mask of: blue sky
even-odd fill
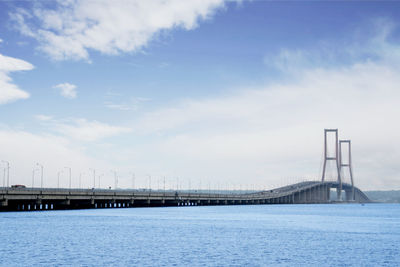
[[[113,185],[111,169],[118,170],[121,187],[129,187],[131,173],[136,173],[138,186],[145,186],[148,174],[154,176],[153,182],[165,176],[175,188],[177,176],[182,186],[199,183],[221,184],[234,188],[255,185],[259,188],[269,188],[310,177],[317,179],[320,175],[323,128],[339,128],[344,138],[353,139],[356,180],[361,188],[372,189],[399,188],[400,179],[398,163],[400,143],[397,139],[399,110],[398,67],[400,62],[399,33],[400,3],[391,1],[345,2],[339,1],[234,1],[210,0],[184,3],[177,1],[140,1],[86,2],[0,1],[0,148],[0,158],[11,162],[13,182],[30,185],[32,169],[38,161],[45,165],[47,186],[54,186],[57,172],[68,166],[72,166],[75,185],[80,172],[87,176],[83,186],[90,187],[89,168],[95,168],[99,174],[104,173],[103,186]]]

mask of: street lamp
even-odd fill
[[[166,185],[166,178],[164,175],[163,184],[163,189],[165,195]]]
[[[92,168],[88,169],[93,171],[93,190],[95,187],[96,182],[95,179],[96,181],[95,169],[90,169]]]
[[[35,171],[38,169],[34,168],[33,168],[32,175],[32,189],[34,186],[34,181]]]
[[[80,173],[79,178],[79,189],[81,189],[81,185],[82,173]],[[83,174],[84,174],[84,173],[83,172]]]
[[[114,173],[114,185],[115,183],[114,188],[116,191],[118,184],[117,172],[114,170],[109,170]]]
[[[98,187],[101,188],[101,177],[105,175],[103,174],[102,174],[98,176]]]
[[[41,168],[41,188],[43,188],[43,169],[44,169],[43,165],[42,165],[38,163],[35,164]]]
[[[7,187],[9,187],[9,173],[10,165],[8,161],[2,160],[2,162],[7,164],[7,167],[4,169],[7,169]]]
[[[71,167],[65,167],[63,168],[69,169],[69,189],[71,189],[71,174],[72,172]]]
[[[5,181],[6,173],[6,169],[4,166],[3,171],[3,187],[5,187]]]
[[[132,173],[132,189],[135,189],[135,173]]]
[[[151,193],[151,175],[148,175],[149,181],[149,190]]]
[[[60,187],[60,174],[63,172],[61,171],[60,170],[57,174],[57,186],[58,190]]]

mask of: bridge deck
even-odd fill
[[[85,189],[23,188],[0,188],[0,210],[23,210],[58,209],[101,208],[122,207],[163,206],[213,205],[233,205],[256,204],[292,204],[315,203],[330,203],[330,192],[331,188],[339,188],[338,184],[334,182],[303,182],[271,190],[248,193],[233,193],[227,194],[215,193],[175,191],[152,191],[130,190]],[[363,192],[356,187],[353,196],[351,185],[343,184],[342,187],[346,192],[346,200],[350,202],[369,202],[369,200]]]

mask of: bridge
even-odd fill
[[[339,183],[335,182],[329,182],[312,181],[308,182],[303,182],[271,190],[248,193],[213,193],[189,191],[171,191],[127,190],[89,189],[58,189],[48,188],[44,189],[34,188],[0,188],[0,210],[16,211],[31,210],[74,209],[103,208],[153,207],[176,206],[197,206],[220,205],[275,204],[316,204],[338,202],[331,198],[331,189],[339,189]],[[368,197],[358,188],[354,188],[349,184],[343,183],[342,188],[346,195],[345,202],[351,202],[364,203],[369,201]]]
[[[121,189],[117,190],[105,189],[65,189],[43,188],[22,188],[4,187],[0,188],[0,211],[16,211],[70,209],[103,208],[153,207],[174,206],[197,206],[220,205],[277,204],[312,204],[344,202],[349,203],[362,203],[371,202],[361,190],[354,186],[354,182],[352,174],[350,140],[338,140],[338,134],[337,129],[325,129],[325,154],[322,178],[320,181],[312,181],[302,182],[266,191],[243,192],[239,191],[230,192],[222,191],[213,193],[201,191],[145,190]],[[326,163],[330,160],[336,161],[337,181],[327,181],[325,176],[326,172]],[[327,148],[327,136],[330,132],[336,135],[336,144],[334,155],[328,155]],[[349,168],[351,184],[343,182],[343,171],[344,167]],[[348,145],[348,161],[344,162],[342,155],[342,144]],[[331,195],[332,190],[336,191],[336,196]]]

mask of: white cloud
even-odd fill
[[[51,126],[54,131],[74,139],[82,141],[96,141],[105,138],[118,135],[132,131],[128,127],[115,126],[100,122],[96,121],[89,121],[85,119],[70,119],[68,120],[53,120]]]
[[[217,9],[224,7],[224,0],[197,0],[185,1],[177,0],[165,1],[161,0],[149,1],[128,1],[124,0],[108,1],[58,1],[53,10],[37,2],[32,12],[20,8],[11,16],[21,33],[35,38],[41,43],[40,48],[54,59],[58,60],[71,59],[88,59],[90,49],[106,54],[117,54],[123,52],[137,52],[146,46],[148,42],[164,31],[176,28],[181,28],[188,30],[195,28],[200,20],[206,19],[213,15]]]
[[[60,89],[60,93],[63,97],[71,99],[76,98],[77,94],[76,87],[77,86],[69,83],[63,83],[53,86],[53,88]]]
[[[135,98],[131,98],[129,101],[125,102],[115,102],[115,100],[109,100],[104,103],[105,107],[109,108],[110,109],[125,111],[138,110],[141,103],[146,102],[151,100],[149,98],[137,97],[133,97]],[[114,97],[112,98],[116,99],[114,98],[119,97],[122,95],[107,95],[108,98]]]
[[[51,116],[40,114],[34,116],[37,120],[42,121],[49,121],[53,119],[53,117]]]
[[[152,136],[152,141],[138,146],[130,159],[144,165],[148,161],[158,162],[159,167],[169,173],[179,172],[183,177],[190,177],[194,174],[200,177],[215,176],[219,181],[239,183],[267,184],[271,187],[305,177],[320,178],[324,128],[339,128],[339,136],[343,139],[352,139],[355,180],[356,185],[363,189],[398,189],[400,185],[400,170],[397,160],[400,156],[399,124],[400,110],[400,92],[398,88],[400,81],[400,57],[398,45],[387,43],[384,38],[379,44],[368,43],[369,53],[373,53],[374,60],[360,57],[349,65],[322,67],[318,64],[312,66],[308,63],[303,68],[297,56],[294,57],[299,67],[294,78],[259,88],[245,89],[231,96],[196,100],[185,100],[171,107],[167,107],[148,113],[135,123],[134,129],[139,136]],[[334,172],[331,167],[328,177],[333,179]],[[348,175],[344,178],[349,182]]]
[[[131,128],[125,127],[112,125],[94,120],[95,121],[89,121],[83,118],[75,118],[59,119],[52,116],[40,114],[33,117],[42,123],[41,124],[46,132],[51,132],[51,133],[60,135],[71,140],[78,141],[91,142],[100,140],[106,138],[120,135],[121,134],[131,132]]]
[[[105,102],[105,107],[109,108],[110,109],[125,111],[133,110],[137,110],[137,106],[133,105],[124,104],[120,104],[109,102]]]
[[[45,134],[35,134],[24,131],[5,129],[0,129],[0,158],[10,162],[10,184],[24,184],[28,186],[32,185],[32,172],[37,161],[44,166],[44,187],[53,187],[57,186],[57,172],[63,170],[66,165],[72,168],[72,187],[78,187],[79,183],[79,172],[89,172],[88,168],[96,168],[99,170],[105,164],[100,161],[87,156],[85,150],[81,147],[77,146],[65,138],[57,136]],[[92,178],[87,175],[82,177],[82,186],[85,188],[92,187]],[[60,183],[62,187],[68,187],[68,179],[65,174],[61,176]],[[40,176],[39,171],[36,171],[35,179],[34,183],[36,187],[40,186]]]
[[[5,56],[0,54],[0,104],[3,104],[15,101],[21,99],[26,99],[30,96],[28,92],[22,90],[16,85],[12,83],[12,80],[9,74],[11,72],[17,71],[30,70],[34,68],[33,65],[23,60],[11,57]]]
[[[3,41],[0,37],[0,43],[4,42]]]

